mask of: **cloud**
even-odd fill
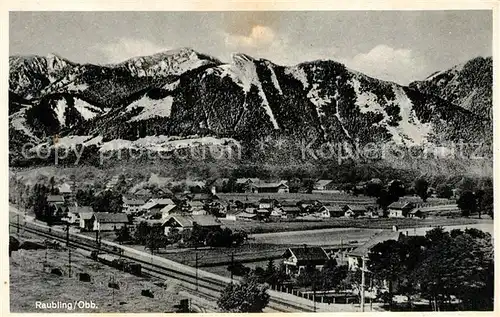
[[[261,49],[267,47],[271,45],[275,39],[275,32],[269,27],[260,25],[256,25],[252,27],[249,35],[238,35],[226,33],[225,42],[227,47],[231,49],[237,49],[241,48],[246,49]]]
[[[424,60],[414,55],[412,51],[408,49],[395,49],[385,45],[378,45],[366,53],[359,54],[350,59],[341,60],[349,67],[374,77],[385,80],[393,81],[405,85],[417,78],[421,78],[425,76],[427,68]]]
[[[333,58],[333,52],[336,50],[332,47],[313,47],[292,42],[286,35],[278,33],[270,27],[261,25],[252,26],[247,35],[235,34],[224,32],[223,34],[225,41],[226,49],[232,52],[238,52],[245,53],[257,58],[263,58],[268,59],[275,63],[283,65],[294,65],[303,62],[312,60]]]
[[[142,56],[149,55],[165,51],[170,49],[147,40],[143,39],[125,38],[121,38],[116,42],[110,43],[103,45],[97,45],[92,48],[98,51],[104,55],[108,63],[114,63],[121,62],[130,58],[137,56]]]

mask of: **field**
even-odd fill
[[[82,313],[111,312],[171,312],[175,311],[174,305],[178,304],[180,299],[184,298],[185,289],[173,282],[166,281],[166,287],[161,287],[154,284],[160,280],[138,277],[118,271],[102,264],[91,260],[76,252],[72,252],[71,256],[72,266],[72,276],[68,278],[68,251],[48,249],[47,254],[47,266],[44,268],[46,250],[21,250],[13,252],[10,261],[10,312],[69,312],[65,309],[43,310],[35,308],[35,301],[48,302],[74,302],[79,300],[92,301],[97,305],[97,309],[76,309],[75,312]],[[77,274],[81,272],[88,273],[91,277],[91,282],[80,282]],[[154,298],[145,297],[140,295],[142,289],[148,289],[153,292]],[[121,289],[113,291],[107,284],[114,279]],[[63,273],[62,277],[50,273],[50,268],[59,268]]]
[[[244,230],[250,234],[291,231],[310,230],[336,228],[355,228],[378,229],[391,229],[395,225],[401,228],[428,227],[430,226],[461,225],[480,223],[488,220],[483,220],[472,218],[445,218],[437,217],[435,218],[420,219],[402,218],[355,219],[343,218],[333,218],[303,221],[298,220],[294,221],[262,222],[256,221],[234,221],[223,219],[221,221],[223,225],[233,230]]]

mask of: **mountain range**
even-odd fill
[[[183,48],[149,56],[135,57],[121,63],[110,65],[78,64],[53,54],[46,56],[10,56],[9,61],[9,147],[11,158],[18,156],[23,143],[45,144],[55,134],[63,142],[97,145],[101,151],[123,147],[157,147],[181,146],[226,140],[249,142],[266,136],[279,135],[298,138],[313,137],[320,142],[393,142],[409,145],[463,140],[467,142],[492,142],[492,57],[479,57],[405,86],[371,77],[331,60],[319,60],[301,63],[293,66],[280,66],[268,60],[254,58],[244,54],[233,54],[231,61],[227,63],[188,48]]]

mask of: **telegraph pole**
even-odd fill
[[[69,223],[67,223],[66,226],[66,246],[69,247]]]
[[[361,311],[364,312],[365,296],[365,279],[366,261],[365,256],[363,256],[362,259],[362,263],[361,282]]]
[[[69,252],[68,256],[69,254],[68,261],[69,270],[68,273],[69,277],[71,277],[71,248],[68,248],[68,254]]]
[[[196,251],[195,257],[195,261],[196,275],[196,291],[198,291],[198,252]]]

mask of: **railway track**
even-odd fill
[[[177,280],[184,286],[202,295],[208,299],[216,302],[220,294],[227,284],[221,281],[202,276],[198,276],[188,272],[184,272],[146,261],[136,256],[127,255],[120,251],[120,247],[113,247],[101,244],[99,247],[96,242],[88,240],[84,241],[75,238],[69,233],[69,247],[79,248],[88,252],[94,251],[98,249],[100,253],[105,253],[109,254],[133,261],[140,264],[147,275],[158,278],[167,278]],[[267,307],[278,312],[314,312],[313,308],[293,303],[271,296],[269,303]],[[66,233],[59,231],[50,231],[35,226],[17,225],[15,222],[10,224],[15,228],[19,228],[27,232],[49,239],[61,242],[65,244],[67,240]]]

